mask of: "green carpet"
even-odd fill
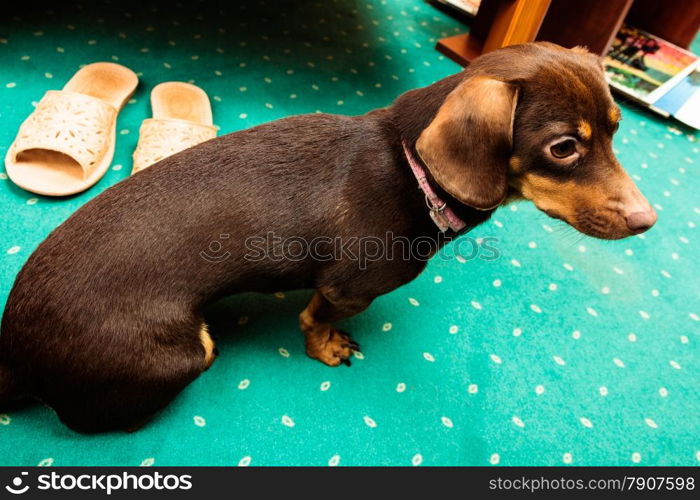
[[[341,324],[362,344],[364,354],[349,367],[330,368],[306,358],[296,316],[310,296],[309,290],[272,296],[248,295],[230,298],[215,305],[207,315],[222,352],[217,362],[146,428],[135,434],[78,435],[63,427],[50,409],[37,404],[0,417],[0,464],[5,465],[411,465],[700,465],[699,298],[700,150],[695,133],[622,102],[623,122],[614,142],[620,158],[659,212],[659,223],[646,235],[612,243],[583,237],[524,203],[504,208],[470,237],[496,237],[500,258],[490,261],[433,260],[419,279],[376,301],[366,312]],[[52,12],[19,11],[0,19],[0,153],[3,157],[21,122],[46,90],[60,88],[82,63],[114,59],[140,73],[140,87],[119,118],[114,164],[99,184],[81,195],[62,200],[38,197],[15,186],[0,173],[0,305],[4,304],[16,273],[43,238],[85,202],[128,175],[141,121],[149,115],[149,91],[159,81],[193,80],[210,94],[216,123],[223,134],[293,114],[315,112],[358,114],[390,103],[400,93],[457,72],[459,67],[433,50],[436,39],[465,29],[456,21],[418,0],[256,2],[226,7],[170,5],[157,10],[118,1],[58,7]]]

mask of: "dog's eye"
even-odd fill
[[[550,146],[550,151],[552,155],[556,158],[561,159],[567,158],[571,156],[576,153],[576,141],[571,138],[567,138]]]

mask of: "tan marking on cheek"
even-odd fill
[[[558,181],[534,174],[527,174],[523,176],[518,187],[524,197],[534,202],[538,208],[548,211],[552,211],[561,216],[565,217],[574,215],[579,209],[596,211],[608,209],[609,201],[617,196],[620,186],[625,183],[626,173],[620,168],[607,177],[605,183],[580,184],[574,181]]]
[[[546,177],[530,173],[523,176],[516,187],[524,197],[534,202],[536,206],[542,210],[552,211],[561,216],[573,213],[575,206],[574,204],[575,196],[578,187],[573,181],[566,181],[562,182],[550,179]]]
[[[592,131],[590,123],[585,120],[582,119],[579,123],[578,130],[578,132],[582,139],[586,140],[586,141],[590,139],[592,134]]]

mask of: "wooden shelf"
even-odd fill
[[[457,35],[439,40],[436,49],[463,66],[482,54],[509,45],[539,40],[550,41],[566,47],[581,45],[600,55],[606,54],[623,22],[627,21],[633,26],[647,31],[673,43],[687,48],[694,38],[700,26],[700,0],[675,0],[671,2],[656,0],[588,0],[583,3],[579,0],[483,0],[471,25],[469,34]]]
[[[462,34],[439,40],[436,47],[438,51],[463,66],[465,66],[483,52],[483,43],[475,37],[468,34]]]
[[[505,46],[534,40],[550,4],[550,0],[483,0],[472,24],[470,33],[441,39],[437,44],[436,49],[464,66],[469,62],[483,53]]]

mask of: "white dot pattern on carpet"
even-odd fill
[[[352,357],[352,367],[327,368],[307,358],[295,318],[309,297],[300,292],[280,292],[268,298],[232,299],[220,332],[236,338],[220,340],[222,355],[155,423],[128,437],[96,438],[95,448],[52,435],[56,420],[48,410],[0,414],[0,454],[17,466],[75,464],[70,449],[79,450],[86,463],[102,464],[108,455],[118,464],[164,465],[193,462],[240,466],[276,464],[343,465],[566,465],[655,464],[697,465],[698,402],[689,396],[697,383],[699,302],[696,264],[700,258],[696,232],[700,220],[697,133],[620,102],[624,118],[614,142],[622,163],[660,213],[658,225],[646,234],[619,242],[573,239],[564,224],[547,218],[528,203],[511,204],[469,235],[498,249],[497,259],[435,257],[417,281],[376,300],[370,309],[343,324],[364,349]],[[148,96],[152,83],[168,80],[194,81],[208,92],[221,135],[293,114],[323,112],[358,115],[390,103],[399,93],[454,73],[460,69],[433,49],[437,39],[464,31],[461,25],[425,3],[394,0],[303,2],[280,23],[269,2],[245,3],[191,13],[182,5],[173,5],[171,18],[145,20],[127,9],[118,13],[118,25],[80,17],[66,25],[43,18],[6,20],[9,28],[0,40],[0,116],[6,126],[0,130],[0,152],[4,155],[18,127],[45,90],[61,87],[80,65],[99,60],[116,60],[140,73],[141,86],[120,117],[114,163],[97,188],[59,203],[17,189],[0,171],[0,231],[5,239],[0,256],[0,288],[5,299],[18,269],[49,231],[102,189],[127,177],[140,122],[149,115]],[[39,444],[25,451],[29,431]],[[169,451],[180,439],[187,447]],[[611,435],[611,446],[599,445]]]

